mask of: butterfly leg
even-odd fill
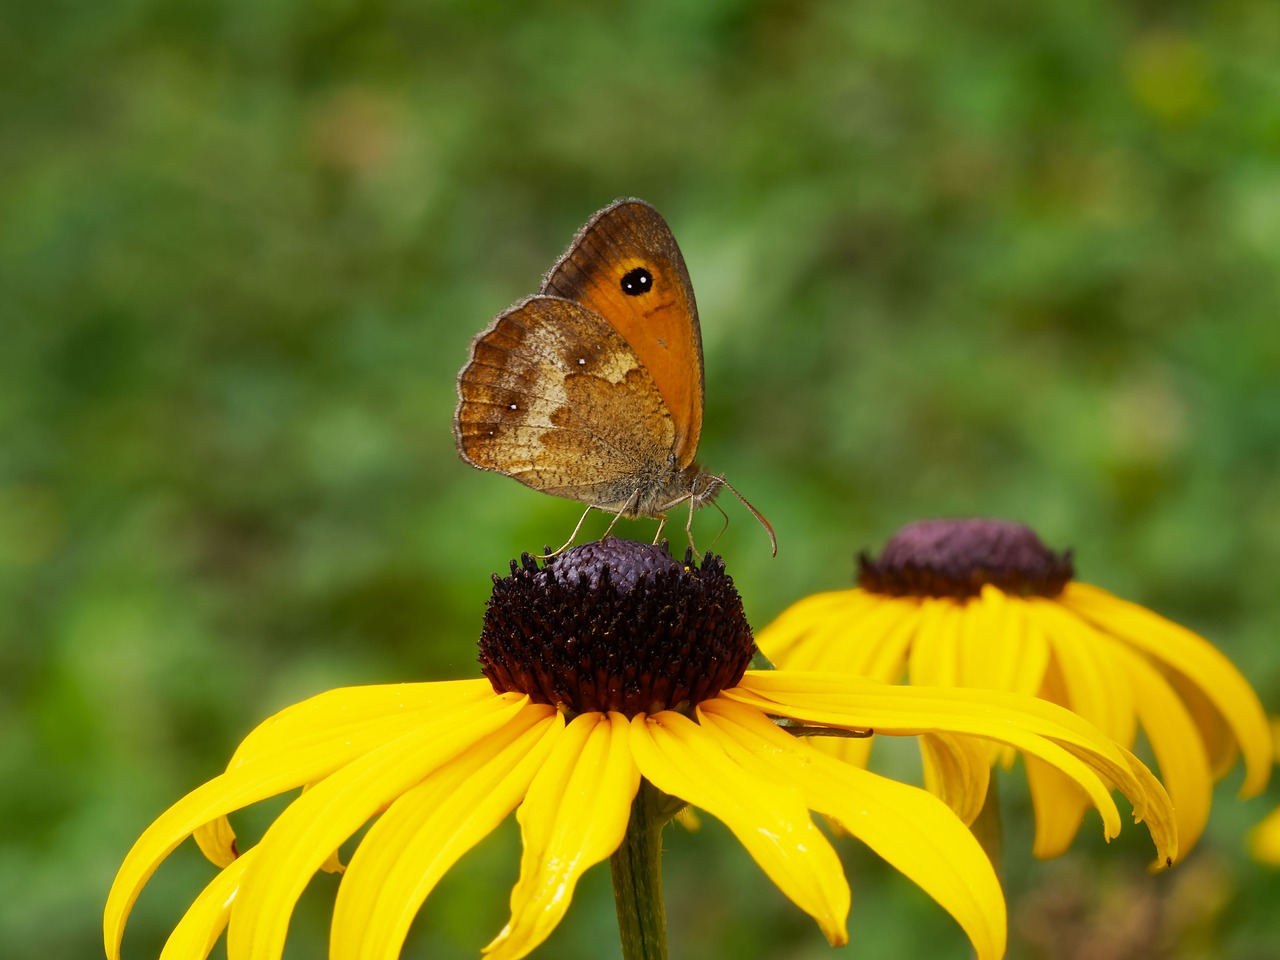
[[[695,504],[694,500],[691,496],[689,499],[689,516],[686,525],[686,532],[692,554],[696,559],[701,560],[703,555],[697,551],[692,531],[692,525],[694,516]]]
[[[574,543],[589,512],[594,509],[594,505],[588,505],[581,516],[574,529],[569,539],[561,546],[555,550],[543,555],[538,556],[537,559],[546,560],[554,557],[562,553]]]
[[[659,526],[652,542],[655,545],[659,543],[667,520],[666,514],[660,514],[656,517],[659,521]]]
[[[614,516],[606,530],[600,539],[604,540],[610,537],[613,529],[619,519],[631,509],[634,503],[638,503],[639,495],[639,491],[636,491],[624,504],[617,512]]]

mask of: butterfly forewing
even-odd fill
[[[704,397],[702,345],[694,295],[684,259],[667,223],[653,207],[637,199],[617,200],[586,224],[561,260],[549,271],[542,293],[575,301],[601,317],[626,340],[639,363],[648,371],[669,412],[675,428],[673,451],[680,467],[688,466],[694,459],[700,437]]]
[[[473,342],[471,358],[459,378],[460,402],[455,423],[460,452],[475,466],[504,473],[542,492],[622,510],[642,482],[668,475],[677,429],[648,371],[619,333],[594,312],[575,302],[538,295],[504,312]]]

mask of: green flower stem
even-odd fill
[[[996,777],[992,776],[983,806],[979,813],[970,826],[972,832],[986,853],[995,870],[997,878],[1003,882],[1002,857],[1002,819],[999,795]]]
[[[622,843],[610,860],[623,960],[667,960],[665,917],[661,886],[661,831],[666,818],[659,811],[661,797],[659,791],[643,779],[632,805],[629,823]]]

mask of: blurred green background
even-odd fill
[[[169,802],[219,770],[241,736],[272,711],[334,685],[475,676],[474,641],[490,581],[519,552],[562,541],[579,508],[461,464],[453,450],[454,378],[473,335],[510,302],[531,292],[587,216],[619,195],[642,195],[665,213],[682,245],[701,306],[708,390],[701,461],[726,474],[776,525],[780,556],[731,498],[722,551],[758,627],[800,595],[849,583],[853,556],[917,517],[990,514],[1030,522],[1053,547],[1075,546],[1079,574],[1201,630],[1230,654],[1272,709],[1280,708],[1280,323],[1280,4],[1260,2],[856,2],[557,3],[145,0],[8,5],[0,28],[0,942],[9,957],[100,957],[100,909],[115,868],[135,837]],[[1021,777],[1006,776],[1012,958],[1273,958],[1280,935],[1280,874],[1248,863],[1242,839],[1280,795],[1240,803],[1238,769],[1220,787],[1208,836],[1179,870],[1149,879],[1150,844],[1139,826],[1104,850],[1096,815],[1066,858],[1034,864]],[[775,889],[713,820],[700,833],[668,832],[666,876],[674,957],[813,958],[831,955],[816,926]],[[851,957],[968,956],[960,930],[917,890],[853,842],[842,843],[854,892]],[[471,958],[504,923],[519,843],[511,823],[458,866],[421,914],[406,957]],[[210,871],[188,844],[145,890],[127,932],[126,957],[150,957]],[[616,955],[608,869],[593,869],[560,929],[538,955],[572,960]],[[316,880],[293,922],[288,957],[322,956],[335,879]],[[721,519],[708,510],[697,521],[700,543],[715,537]]]

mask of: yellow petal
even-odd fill
[[[1246,770],[1240,796],[1253,796],[1264,788],[1270,774],[1272,751],[1266,716],[1256,695],[1246,680],[1219,650],[1199,635],[1140,606],[1117,597],[1095,586],[1072,581],[1061,596],[1061,602],[1102,629],[1126,641],[1159,662],[1178,672],[1201,689],[1228,723],[1244,755]]]
[[[1038,858],[1047,859],[1060,855],[1068,849],[1076,836],[1089,805],[1089,799],[1075,782],[1051,765],[1029,756],[1025,760],[1025,767],[1034,813],[1034,830],[1033,854]],[[1053,703],[1069,703],[1069,698],[1058,660],[1050,660],[1039,696]],[[1028,625],[1033,630],[1039,630],[1032,624]]]
[[[534,779],[517,814],[522,829],[523,851],[520,877],[511,895],[512,916],[506,926],[484,950],[494,960],[513,960],[526,955],[544,941],[563,917],[578,881],[586,869],[611,855],[622,841],[640,778],[631,754],[628,721],[619,713],[579,715],[567,726]]]
[[[869,605],[867,596],[861,590],[839,590],[811,595],[791,605],[767,626],[757,633],[756,642],[759,649],[775,663],[789,662],[793,656],[810,657],[820,656],[831,646],[826,640],[832,632],[843,633],[851,621],[859,621]]]
[[[1240,758],[1239,745],[1234,734],[1226,720],[1195,681],[1161,663],[1153,661],[1188,711],[1209,756],[1215,782],[1228,774]],[[1273,729],[1273,744],[1276,734]]]
[[[252,862],[257,849],[251,849],[221,870],[196,899],[170,935],[161,954],[160,960],[203,960],[208,957],[226,925],[244,873]]]
[[[1031,756],[1026,756],[1026,768],[1035,814],[1035,840],[1032,853],[1043,859],[1058,856],[1069,847],[1079,829],[1083,815],[1089,804],[1089,799],[1074,781],[1057,769]],[[1145,765],[1126,749],[1116,745],[1127,761],[1144,794],[1150,801],[1145,808],[1135,802],[1135,820],[1144,820],[1159,852],[1153,867],[1162,867],[1172,862],[1182,847],[1177,825],[1177,813],[1166,790]],[[1066,698],[1056,661],[1046,673],[1044,696],[1055,704]]]
[[[330,957],[334,960],[396,960],[411,924],[425,898],[456,860],[487,835],[517,806],[564,725],[562,716],[552,707],[530,703],[514,720],[431,774],[427,780],[401,795],[371,827],[353,857],[339,890],[333,916]]]
[[[780,890],[815,919],[833,946],[847,943],[846,920],[851,896],[838,857],[809,815],[809,808],[794,786],[776,777],[763,777],[747,770],[729,756],[720,738],[677,712],[667,711],[648,717],[638,716],[632,722],[634,756],[644,777],[664,792],[684,799],[723,821]]]
[[[227,867],[238,855],[235,833],[226,817],[221,816],[195,829],[192,835],[202,852],[210,862],[219,867]]]
[[[984,585],[980,599],[968,604],[963,636],[965,652],[959,685],[998,689],[1035,696],[1039,689],[1050,657],[1046,640],[1039,631],[1029,629],[1021,599],[1014,601],[994,586]]]
[[[979,960],[996,960],[1004,954],[1006,930],[1005,904],[997,878],[985,851],[949,808],[928,792],[838,762],[812,749],[808,744],[781,731],[756,710],[724,699],[706,701],[697,709],[704,726],[721,733],[721,744],[732,758],[763,779],[786,783],[800,790],[807,805],[832,818],[923,889],[955,918],[971,939]],[[985,759],[981,759],[981,769],[988,770]]]
[[[1038,693],[1049,659],[1047,643],[1038,631],[1029,629],[1022,600],[1012,600],[1002,591],[990,585],[983,585],[981,596],[965,604],[960,633],[959,670],[951,685],[995,689],[1031,695]],[[1012,748],[991,744],[986,748],[990,759],[1009,769],[1017,757]]]
[[[522,712],[524,698],[514,701],[492,695],[489,699],[456,708],[356,759],[303,793],[277,818],[258,845],[259,855],[253,869],[246,874],[228,930],[228,955],[245,960],[275,960],[281,955],[293,907],[313,874],[337,848],[382,807],[420,781],[434,769],[483,740]]]
[[[238,766],[198,787],[174,804],[146,829],[125,857],[111,888],[104,913],[104,934],[108,958],[118,958],[124,926],[138,893],[157,867],[186,837],[203,828],[202,839],[210,858],[226,859],[228,852],[217,846],[227,838],[218,822],[226,813],[321,777],[352,758],[325,745],[314,745],[309,748],[282,752],[275,759],[265,758]]]
[[[235,835],[223,814],[259,800],[320,779],[368,749],[421,723],[425,713],[495,697],[487,680],[345,688],[325,693],[283,710],[251,732],[233,756],[226,775],[210,781],[175,804],[145,832],[127,856],[109,895],[105,921],[108,956],[116,956],[125,921],[140,889],[160,862],[192,831],[203,851],[214,864],[225,865],[235,857]]]
[[[891,604],[884,604],[865,619],[868,627],[866,640],[862,643],[860,656],[841,665],[833,664],[831,668],[838,668],[845,672],[863,675],[886,682],[897,682],[905,676],[910,649],[919,629],[918,604],[896,601]],[[878,629],[869,629],[873,624],[881,624]],[[886,615],[881,620],[880,611]]]
[[[1163,675],[1140,654],[1121,649],[1118,657],[1126,669],[1136,698],[1138,715],[1159,767],[1161,778],[1174,804],[1180,852],[1184,856],[1200,838],[1208,818],[1212,799],[1213,779],[1209,759],[1190,715]]]
[[[1069,848],[1078,832],[1090,801],[1076,782],[1052,765],[1029,755],[1025,759],[1025,767],[1034,813],[1035,832],[1032,852],[1037,858],[1048,859],[1061,855]]]
[[[674,815],[673,820],[678,823],[686,830],[692,833],[697,832],[701,829],[701,820],[696,811],[691,805],[686,804]]]
[[[1115,653],[1122,646],[1056,602],[1034,597],[1028,599],[1024,607],[1033,626],[1043,631],[1053,652],[1054,659],[1060,671],[1066,698],[1058,701],[1091,722],[1113,739],[1127,747],[1132,745],[1136,736],[1136,721],[1133,692],[1129,686],[1127,674]]]
[[[1119,833],[1119,815],[1103,781],[1114,783],[1133,803],[1137,819],[1150,815],[1161,824],[1173,818],[1164,790],[1149,791],[1149,781],[1131,766],[1130,754],[1073,713],[1055,704],[1003,692],[950,688],[881,685],[865,679],[783,671],[748,671],[738,686],[723,692],[721,696],[752,704],[770,714],[851,729],[873,728],[878,733],[913,734],[944,731],[968,734],[1006,744],[1051,763],[1083,788],[1103,817],[1106,837]],[[1159,848],[1160,859],[1175,856],[1176,850]]]
[[[1264,863],[1280,866],[1280,807],[1266,816],[1253,830],[1250,836],[1250,851],[1255,858]]]
[[[417,726],[423,718],[441,714],[467,705],[490,700],[496,696],[488,680],[475,680],[377,685],[341,688],[325,692],[284,709],[260,724],[242,741],[229,762],[228,769],[257,759],[320,745],[330,745],[349,755],[361,753]]]
[[[956,686],[960,665],[959,642],[964,606],[956,601],[949,599],[929,598],[920,602],[917,627],[908,656],[908,669],[912,684],[946,686]]]
[[[161,862],[193,831],[243,805],[275,794],[306,779],[305,774],[296,782],[290,782],[291,771],[263,770],[260,763],[235,776],[225,774],[197,788],[168,809],[146,830],[126,855],[109,892],[104,913],[104,944],[108,959],[117,960],[125,924],[139,892]]]
[[[1138,783],[1142,793],[1149,801],[1144,810],[1140,811],[1135,803],[1135,819],[1145,823],[1157,849],[1158,857],[1151,865],[1152,870],[1159,869],[1172,864],[1179,856],[1179,842],[1174,808],[1162,784],[1142,761],[1125,748],[1121,748]]]
[[[1004,675],[1007,669],[1009,653],[1017,649],[1016,639],[1007,637],[1012,624],[1003,614],[1007,604],[1004,592],[987,585],[979,597],[973,598],[961,606],[957,671],[952,685],[981,688],[1008,689]]]
[[[308,736],[305,727],[297,730],[301,741],[294,748],[284,739],[276,742],[271,752],[259,752],[187,794],[155,820],[134,844],[122,864],[110,890],[104,912],[104,939],[108,958],[117,959],[125,923],[140,890],[157,867],[189,834],[232,811],[301,785],[319,780],[368,750],[368,744],[358,737],[349,742]],[[520,701],[494,695],[490,689],[488,698],[469,708],[502,712]],[[323,718],[313,717],[318,726]],[[363,692],[373,688],[357,688]]]
[[[788,613],[805,606],[807,615],[820,619],[803,633],[786,635],[794,622],[790,619],[777,621],[758,636],[757,643],[780,668],[800,670],[812,669],[860,675],[887,682],[896,682],[905,675],[907,656],[919,625],[920,601],[907,598],[889,598],[859,590],[819,595],[824,603],[798,602]],[[865,767],[875,738],[813,737],[812,746],[847,763]]]
[[[318,869],[323,872],[333,874],[342,874],[346,869],[340,858],[340,852],[335,849],[329,855],[320,865]]]
[[[917,601],[882,597],[857,589],[817,595],[798,602],[756,635],[757,646],[778,666],[790,669],[814,669],[835,670],[896,680],[903,675],[906,656],[916,625]]]
[[[990,776],[990,763],[986,752],[975,738],[943,733],[925,733],[920,738],[925,786],[948,805],[965,824],[971,824],[982,808],[988,791]]]

